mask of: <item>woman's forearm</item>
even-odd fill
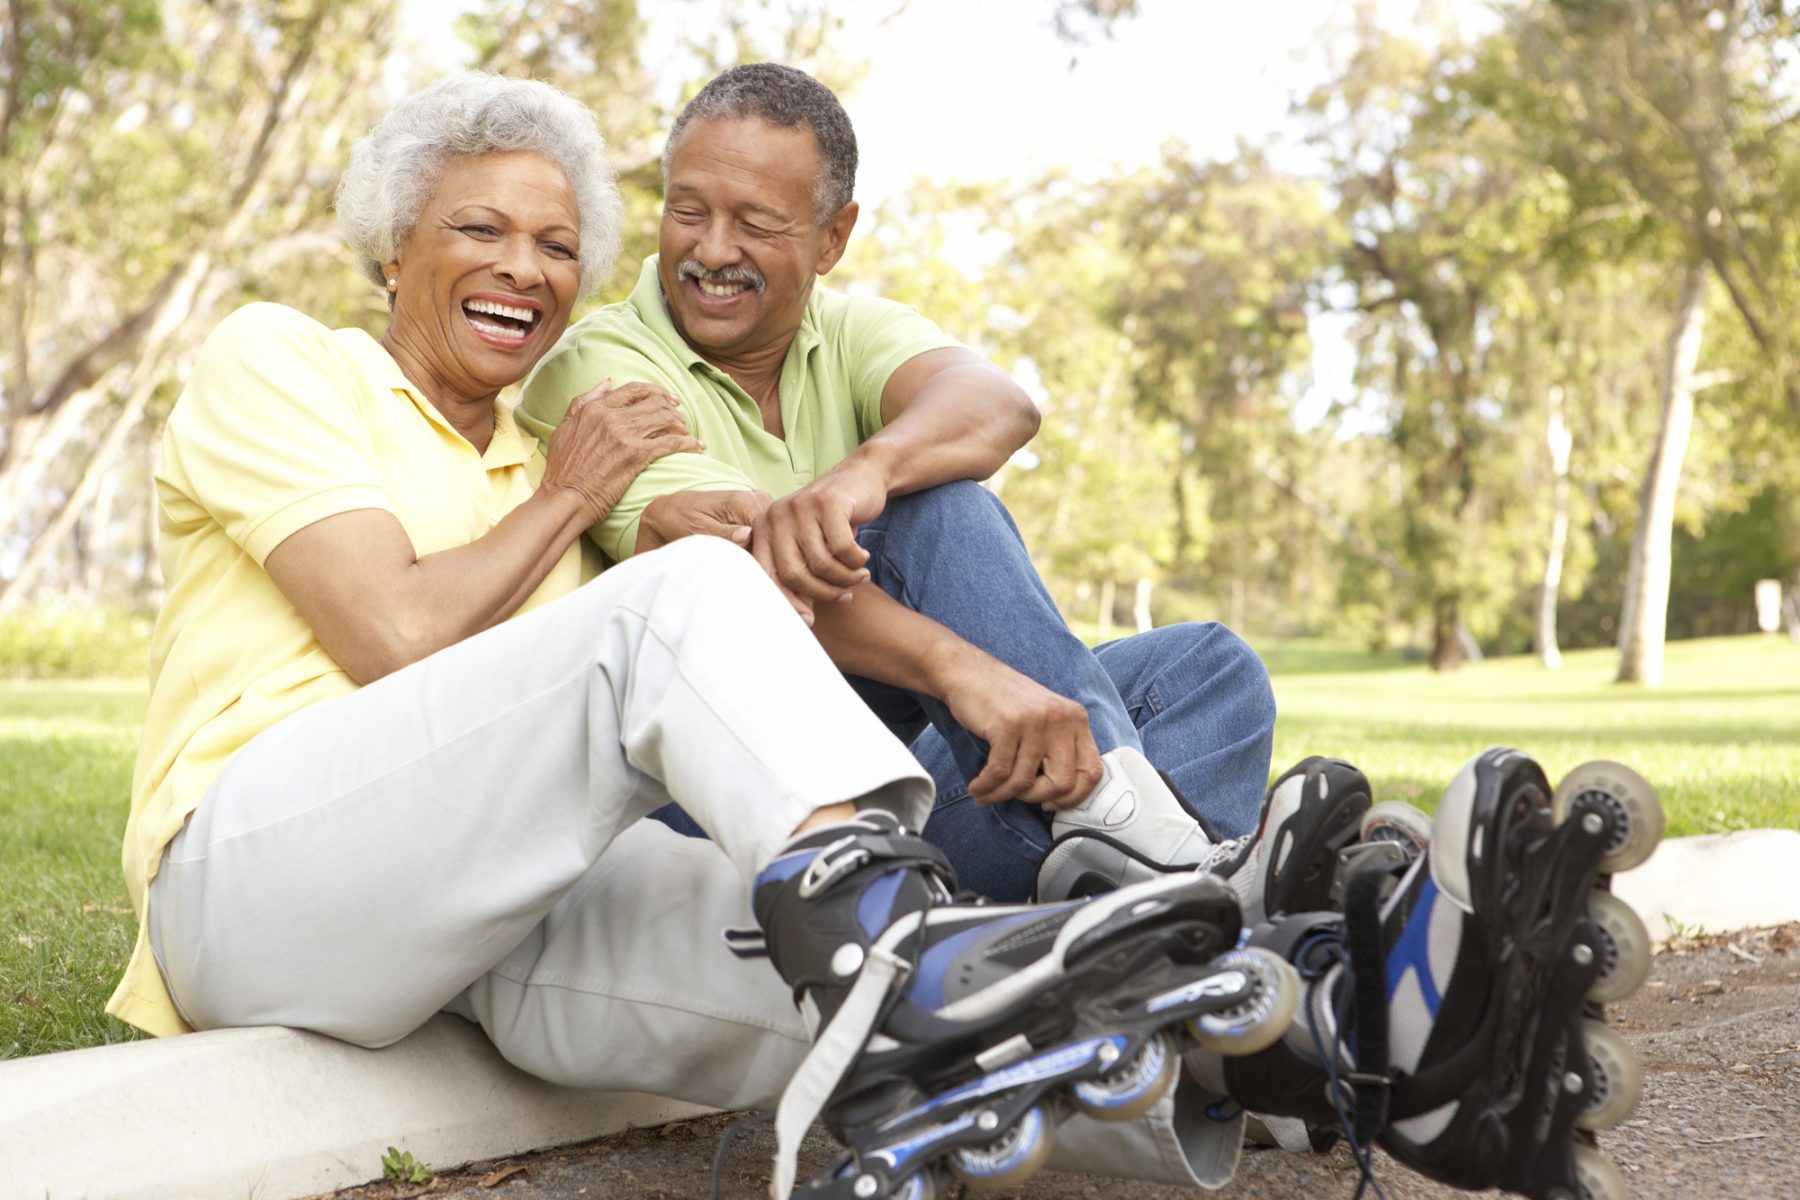
[[[383,510],[357,510],[321,520],[295,533],[268,555],[265,566],[274,582],[295,606],[333,658],[359,683],[368,683],[512,616],[536,589],[591,522],[591,513],[579,496],[558,488],[541,488],[482,537],[462,546],[419,557],[396,517]]]

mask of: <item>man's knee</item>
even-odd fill
[[[1113,674],[1128,702],[1138,695],[1154,695],[1158,710],[1174,706],[1189,696],[1204,702],[1216,716],[1228,708],[1239,730],[1272,729],[1276,716],[1276,704],[1267,668],[1256,651],[1230,628],[1218,622],[1191,622],[1164,626],[1101,648],[1101,660]]]
[[[1014,527],[1009,514],[997,497],[975,481],[957,480],[904,495],[890,498],[881,516],[873,523],[891,533],[901,533],[927,529],[966,531],[988,526],[1013,532]]]

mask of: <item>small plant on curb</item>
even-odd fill
[[[424,1183],[431,1181],[432,1173],[426,1165],[415,1160],[410,1151],[402,1151],[390,1145],[382,1158],[383,1178],[406,1183]]]

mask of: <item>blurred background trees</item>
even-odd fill
[[[949,182],[921,161],[919,183],[865,216],[834,285],[872,288],[912,303],[1016,373],[1044,408],[1042,433],[997,479],[1064,610],[1089,629],[1216,617],[1254,634],[1322,633],[1415,650],[1444,670],[1473,655],[1619,645],[1621,679],[1656,683],[1663,639],[1751,630],[1753,581],[1773,576],[1800,590],[1800,384],[1791,367],[1800,267],[1800,44],[1789,0],[1511,0],[1477,30],[1352,3],[1318,37],[1324,79],[1294,101],[1294,139],[1203,158],[1176,143],[1142,168]],[[224,311],[250,298],[279,298],[333,323],[380,327],[386,311],[339,246],[329,202],[347,148],[397,90],[425,79],[402,0],[3,0],[0,53],[0,608],[78,606],[149,612],[158,600],[152,489],[157,433],[196,346]],[[625,255],[603,299],[621,296],[654,243],[662,133],[678,104],[721,66],[759,57],[794,62],[852,97],[867,64],[846,53],[829,0],[709,6],[696,0],[652,72],[648,8],[612,0],[470,0],[455,19],[468,64],[549,79],[594,106],[614,148],[632,216]],[[1042,0],[1071,57],[1140,17],[1136,0]],[[1345,389],[1319,403],[1311,370],[1322,338],[1355,356]]]

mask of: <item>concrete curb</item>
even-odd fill
[[[642,1095],[571,1090],[544,1083],[505,1063],[476,1027],[456,1017],[440,1016],[394,1046],[371,1052],[315,1034],[270,1027],[226,1030],[0,1062],[0,1196],[8,1200],[151,1200],[285,1200],[379,1178],[385,1148],[398,1145],[432,1166],[447,1166],[582,1140],[633,1126],[657,1124],[704,1111],[692,1105]]]
[[[1633,907],[1644,920],[1652,941],[1664,942],[1677,932],[1716,933],[1779,925],[1800,920],[1800,831],[1768,829],[1671,839],[1661,843],[1646,864],[1615,877],[1613,890]]]
[[[400,1146],[436,1168],[524,1152],[696,1114],[696,1106],[640,1095],[562,1089],[526,1075],[504,1062],[474,1025],[442,1015],[393,1047],[370,1052],[318,1035],[273,1028],[228,1030],[0,1062],[0,1200],[180,1198],[184,1200],[286,1200],[375,1179],[386,1146]],[[1677,926],[1714,933],[1800,921],[1800,831],[1761,830],[1667,841],[1646,864],[1617,878],[1614,889],[1643,916],[1653,940],[1666,940]]]

